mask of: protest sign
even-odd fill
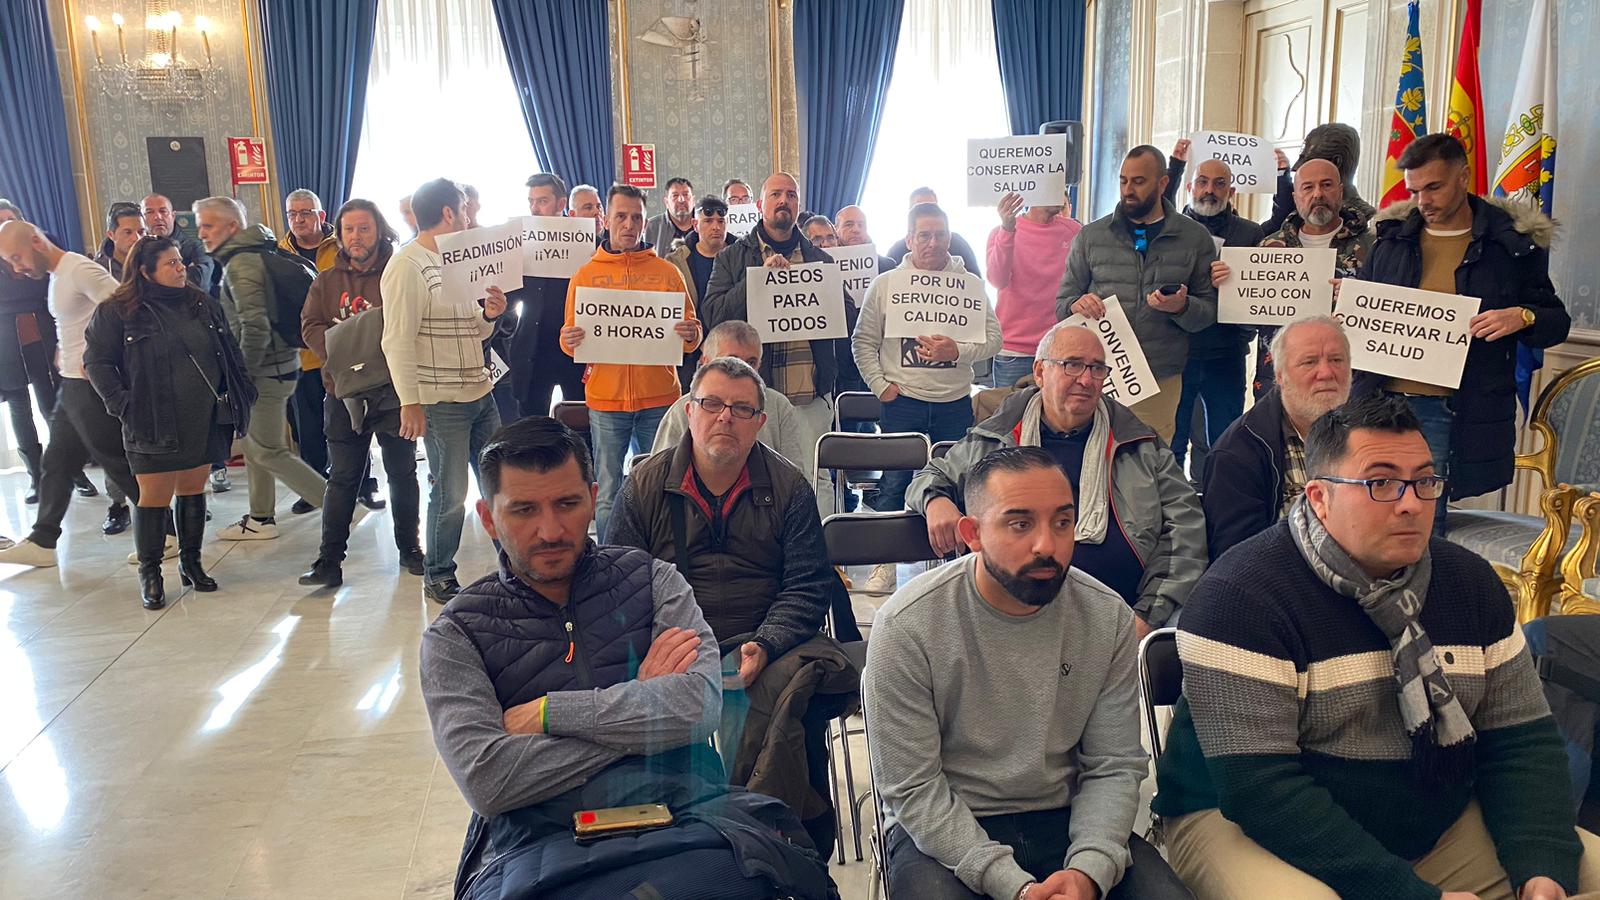
[[[1217,159],[1227,164],[1232,174],[1232,186],[1241,193],[1272,193],[1276,191],[1277,166],[1274,148],[1266,141],[1254,135],[1215,131],[1200,131],[1192,135],[1188,163],[1191,175],[1206,160]]]
[[[1218,322],[1258,325],[1283,325],[1301,318],[1330,314],[1333,306],[1332,279],[1336,253],[1333,249],[1275,248],[1251,248],[1230,247],[1221,250],[1221,260],[1231,269],[1228,279],[1218,286]]]
[[[824,251],[834,260],[841,274],[846,295],[858,308],[864,300],[867,290],[878,274],[878,255],[874,244],[829,247]]]
[[[912,268],[898,268],[881,276],[881,301],[885,316],[885,337],[896,338],[942,335],[959,342],[982,343],[986,337],[986,311],[988,301],[979,278],[967,272],[917,270]]]
[[[529,216],[520,218],[523,235],[523,275],[529,277],[571,278],[595,253],[595,221],[591,218],[549,217]]]
[[[725,217],[726,230],[730,240],[746,236],[761,221],[761,215],[758,207],[754,204],[739,204],[730,206]]]
[[[1013,192],[1020,194],[1025,205],[1061,206],[1066,188],[1066,163],[1068,152],[1068,136],[1064,134],[1025,135],[988,139],[968,139],[968,206],[996,206],[1005,194]]]
[[[1351,346],[1351,366],[1355,369],[1457,389],[1470,342],[1469,322],[1479,309],[1481,299],[1349,279],[1342,282],[1334,315],[1343,324]]]
[[[815,262],[791,265],[784,268],[754,267],[746,269],[747,301],[746,319],[761,336],[762,343],[844,338],[850,336],[845,317],[841,274],[835,262]]]
[[[1160,389],[1129,321],[1116,296],[1112,295],[1102,300],[1107,311],[1104,317],[1094,320],[1075,314],[1063,320],[1070,324],[1089,328],[1100,338],[1106,354],[1106,363],[1112,370],[1105,382],[1103,390],[1104,396],[1127,405],[1146,400],[1157,395]]]
[[[579,286],[574,295],[574,324],[585,329],[587,335],[575,350],[574,361],[581,364],[600,363],[631,365],[680,365],[683,357],[683,342],[673,329],[683,318],[685,299],[684,293],[605,289]]]
[[[522,286],[522,259],[523,231],[520,219],[514,219],[501,225],[484,227],[438,236],[437,246],[444,263],[441,270],[443,295],[449,298],[484,299],[487,295],[487,287],[494,286],[508,292]]]
[[[509,368],[497,351],[491,348],[488,353],[487,370],[493,384],[498,384],[509,372]]]

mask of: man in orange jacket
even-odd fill
[[[667,365],[630,365],[597,363],[590,365],[585,381],[599,489],[596,504],[596,535],[603,543],[608,533],[609,515],[623,483],[623,462],[630,453],[648,453],[664,415],[681,394],[675,367]],[[675,332],[682,340],[685,354],[696,350],[701,340],[701,327],[680,272],[674,265],[660,258],[652,245],[642,240],[645,223],[645,194],[629,185],[613,184],[606,200],[608,234],[591,259],[570,279],[560,340],[563,351],[572,356],[587,334],[583,328],[575,326],[575,292],[581,287],[683,293],[685,317],[675,325]]]

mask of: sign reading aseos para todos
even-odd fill
[[[1013,192],[1020,194],[1026,205],[1061,206],[1066,188],[1067,135],[1051,134],[968,140],[968,206],[996,206],[1004,195]]]
[[[898,268],[880,276],[885,323],[884,336],[890,338],[912,338],[921,336],[942,335],[958,342],[982,343],[986,336],[986,298],[978,277],[966,272],[920,270],[912,268]]]
[[[1458,387],[1470,342],[1469,321],[1479,310],[1481,299],[1347,279],[1341,284],[1335,317],[1342,322],[1351,345],[1352,368],[1454,389]]]
[[[760,335],[763,343],[843,338],[848,336],[840,271],[835,263],[825,261],[790,265],[784,268],[752,267],[747,269],[747,320]]]
[[[1100,339],[1106,354],[1106,364],[1112,368],[1103,386],[1104,396],[1125,404],[1132,404],[1157,395],[1160,389],[1130,323],[1114,294],[1103,299],[1107,315],[1095,321],[1076,314],[1063,321],[1093,330]]]
[[[487,296],[487,287],[494,286],[508,292],[522,286],[523,266],[522,261],[523,231],[520,219],[513,219],[505,224],[442,235],[437,238],[438,251],[443,259],[441,272],[443,294],[448,298],[464,298],[481,299]]]
[[[1218,322],[1259,325],[1284,325],[1301,318],[1330,314],[1333,304],[1331,279],[1333,275],[1336,252],[1330,248],[1313,249],[1268,247],[1229,247],[1221,249],[1221,260],[1230,268],[1230,277],[1218,287]]]
[[[1254,135],[1215,131],[1202,131],[1194,134],[1191,140],[1190,165],[1196,167],[1203,161],[1217,159],[1227,164],[1232,174],[1232,186],[1240,193],[1272,193],[1276,191],[1277,167],[1275,149],[1266,141]]]
[[[575,351],[574,361],[581,364],[602,363],[633,365],[680,365],[683,357],[683,343],[673,329],[684,315],[685,295],[680,292],[660,292],[577,287],[574,297],[574,325],[585,329],[586,335]]]
[[[571,278],[595,253],[595,221],[591,218],[529,216],[520,218],[523,231],[523,275],[531,277]]]
[[[833,259],[841,274],[847,298],[858,307],[864,301],[866,293],[878,273],[879,258],[874,244],[829,247],[824,251]]]

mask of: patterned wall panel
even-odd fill
[[[94,14],[102,23],[99,39],[102,56],[110,63],[116,52],[116,35],[110,24],[113,12],[126,18],[125,40],[130,61],[145,55],[147,3],[139,0],[70,0],[51,6],[69,125],[80,130],[73,142],[80,155],[75,164],[80,192],[87,191],[92,221],[99,221],[112,201],[139,200],[151,190],[146,138],[152,136],[203,137],[211,193],[226,194],[230,189],[225,137],[257,135],[251,103],[259,104],[264,119],[266,97],[260,84],[252,100],[249,53],[259,51],[259,33],[250,33],[243,0],[168,0],[164,5],[183,15],[185,24],[178,36],[180,57],[189,61],[204,58],[200,38],[191,27],[197,15],[210,19],[209,41],[216,69],[206,78],[207,92],[200,100],[182,103],[154,103],[131,96],[108,96],[99,89],[95,73],[95,54],[84,18]],[[254,221],[261,217],[263,191],[256,187],[241,187],[238,193]]]
[[[773,98],[782,86],[773,84],[769,69],[771,3],[765,0],[617,0],[612,5],[613,92],[619,141],[656,144],[659,184],[676,175],[690,178],[698,194],[719,192],[723,181],[737,176],[756,185],[773,169]],[[659,212],[662,190],[651,191],[650,213]]]

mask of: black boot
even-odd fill
[[[39,486],[41,471],[43,448],[37,444],[30,447],[18,448],[19,455],[23,458],[30,481],[30,487],[24,502],[31,506],[39,502]]]
[[[163,508],[150,508],[138,506],[133,509],[134,541],[139,562],[139,574],[142,603],[146,609],[157,610],[165,607],[164,586],[161,569],[165,545],[167,510]]]
[[[207,500],[204,493],[176,497],[177,526],[179,549],[179,571],[183,586],[192,586],[198,592],[212,592],[218,589],[217,582],[202,569],[201,548],[205,529]]]

